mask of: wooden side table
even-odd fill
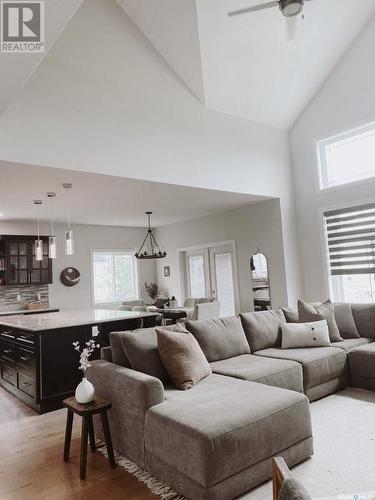
[[[96,397],[91,403],[83,404],[78,403],[73,396],[64,400],[63,404],[67,409],[67,415],[64,450],[64,461],[68,463],[69,459],[70,449],[72,429],[74,413],[82,417],[81,445],[80,464],[80,478],[85,480],[86,476],[87,455],[88,439],[89,437],[91,451],[96,453],[95,435],[93,421],[93,415],[100,413],[101,417],[109,461],[111,468],[115,468],[116,464],[115,462],[109,425],[107,412],[111,407],[111,403]]]

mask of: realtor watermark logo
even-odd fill
[[[44,35],[44,1],[1,1],[1,52],[8,53],[43,53],[45,44]]]

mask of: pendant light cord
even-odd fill
[[[40,239],[40,206],[41,205],[37,204],[37,228],[38,238],[38,242]]]
[[[55,236],[54,227],[54,199],[52,195],[51,198],[51,231],[51,236]]]
[[[70,189],[71,188],[67,189],[67,222],[69,232],[71,230],[70,221]]]

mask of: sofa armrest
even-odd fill
[[[92,383],[98,396],[111,402],[113,406],[108,415],[110,422],[113,444],[115,449],[139,465],[144,466],[144,426],[146,413],[149,408],[164,401],[164,387],[160,380],[140,372],[102,360],[91,361],[87,373],[87,377]]]
[[[112,349],[109,345],[108,347],[102,347],[100,351],[100,359],[103,360],[107,361],[112,362]]]

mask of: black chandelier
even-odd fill
[[[165,258],[167,255],[166,251],[162,252],[154,236],[151,228],[151,224],[150,220],[152,212],[148,211],[146,213],[148,224],[148,230],[146,235],[139,250],[135,254],[136,259],[152,259]],[[148,253],[147,249],[148,247],[150,251]]]

